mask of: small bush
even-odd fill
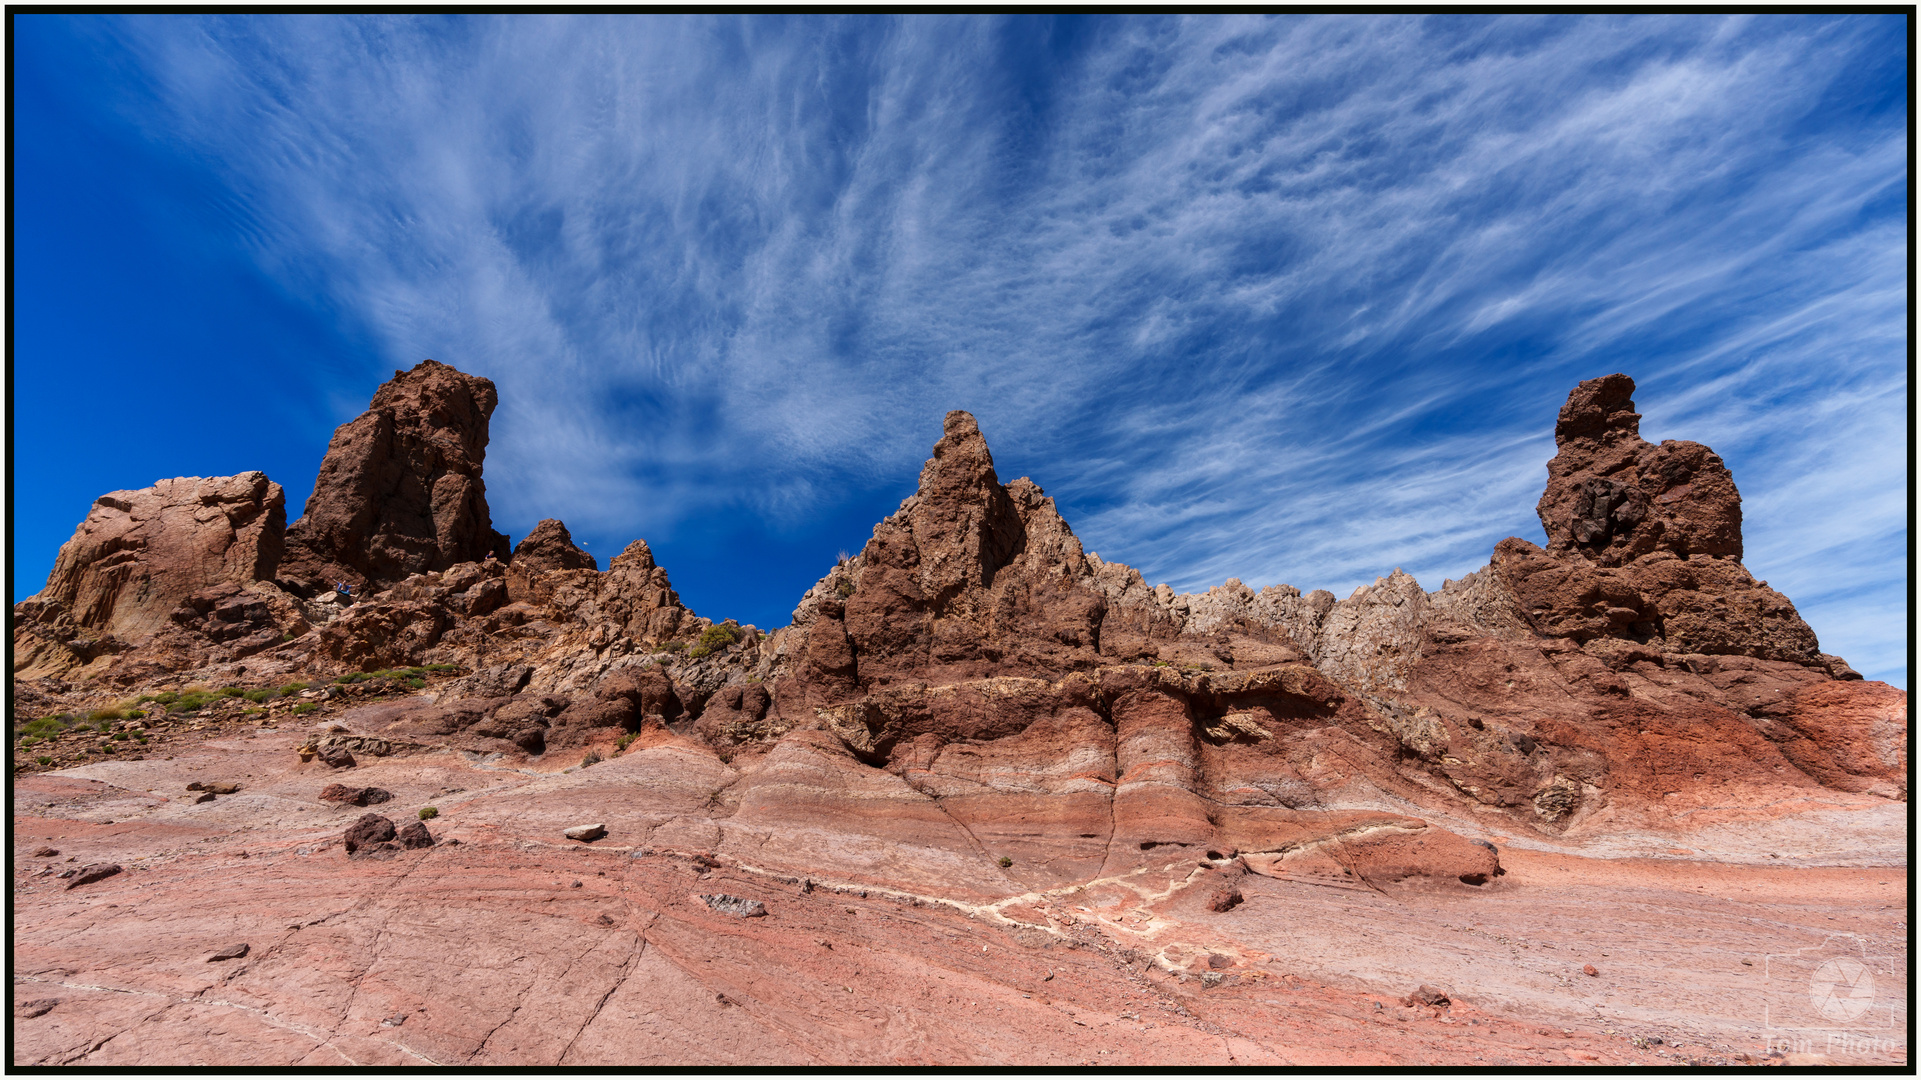
[[[838,585],[836,590],[839,596],[844,599],[852,597],[857,590],[854,581],[843,579]]]
[[[661,645],[661,651],[672,653],[679,653],[685,651],[688,647],[686,642],[678,640],[672,640]]]
[[[114,732],[111,738],[116,741],[126,741],[131,737],[128,732],[124,731]]]
[[[249,701],[257,704],[271,700],[278,696],[280,691],[272,689],[258,689],[245,692],[243,696]]]
[[[220,697],[238,697],[243,696],[246,692],[244,689],[236,686],[228,686],[219,690],[215,696]]]
[[[1003,868],[1011,867],[1013,860],[1007,856],[1001,856],[998,861],[998,865]]]
[[[315,711],[319,708],[318,704],[313,702],[305,702],[295,706],[291,711],[296,715],[303,715],[311,713]]]
[[[137,710],[129,710],[126,714],[128,719],[142,719],[148,714],[144,711],[135,709]]]
[[[99,749],[105,753],[111,754],[116,752],[116,747],[110,742],[100,745]]]
[[[37,744],[40,741],[30,736],[21,736],[18,741],[18,745],[21,750],[25,750]]]
[[[450,673],[460,671],[459,665],[450,663],[434,664],[426,665],[424,670],[433,673]]]
[[[738,640],[740,633],[738,628],[724,623],[711,626],[703,632],[693,647],[689,649],[687,654],[690,659],[699,659],[729,647]]]
[[[580,767],[585,768],[602,761],[601,755],[596,751],[589,751],[582,760]]]
[[[421,808],[418,812],[418,818],[423,821],[438,817],[438,811],[436,807],[430,806]]]
[[[291,696],[306,690],[310,684],[296,681],[288,684],[279,689],[279,693],[283,696]]]
[[[624,752],[627,748],[638,736],[638,732],[630,732],[625,734],[618,740],[616,753]]]
[[[37,763],[42,766],[46,766],[51,764],[53,760],[50,756],[40,756],[35,759]]]
[[[405,685],[412,689],[423,689],[426,685],[425,679],[420,678],[412,678],[405,681]]]
[[[88,719],[94,721],[115,721],[125,719],[125,713],[117,709],[100,709],[92,712],[88,715]]]
[[[344,685],[349,684],[353,684],[365,681],[370,677],[365,673],[354,673],[343,675],[335,679],[335,683]]]

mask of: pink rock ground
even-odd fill
[[[1715,862],[1653,840],[1634,858],[1599,858],[1575,845],[1502,847],[1506,874],[1477,889],[1455,883],[1365,887],[1299,859],[1205,859],[1171,846],[1166,861],[1103,876],[1099,859],[1060,859],[1039,884],[1003,874],[949,821],[887,826],[888,814],[783,813],[778,795],[824,798],[807,738],[733,765],[666,733],[592,768],[547,775],[478,766],[456,752],[374,758],[339,772],[293,754],[305,733],[267,730],[178,745],[171,760],[117,761],[15,779],[14,1065],[701,1065],[1607,1065],[1769,1061],[1765,1010],[1808,1000],[1789,962],[1865,944],[1880,989],[1854,1043],[1775,1043],[1857,1065],[1905,1065],[1906,883],[1897,822],[1874,844],[1835,867],[1803,854]],[[381,862],[346,859],[340,833],[369,809],[405,823],[430,804],[439,845]],[[396,797],[373,808],[324,804],[317,796],[331,782],[379,786]],[[73,890],[42,869],[119,862],[126,872]],[[719,892],[764,902],[762,919],[717,914],[698,898]],[[886,802],[908,789],[877,769],[844,796]],[[1408,1007],[1401,999],[1424,983],[1447,991],[1451,1007]],[[240,792],[195,804],[187,783],[237,780]],[[561,829],[601,821],[609,835],[591,845],[565,841]],[[1829,814],[1868,815],[1879,800],[1837,795]],[[211,954],[243,941],[245,958],[209,963]],[[24,1002],[59,999],[38,1017]]]

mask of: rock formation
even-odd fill
[[[344,579],[357,588],[393,584],[412,574],[448,569],[455,564],[510,556],[506,537],[492,530],[482,475],[489,421],[498,399],[492,382],[429,359],[380,386],[368,411],[335,431],[302,518],[288,528],[287,552],[280,578],[309,595]]]
[[[269,584],[281,558],[285,538],[284,497],[281,487],[256,470],[229,477],[167,479],[139,491],[117,491],[101,496],[57,557],[45,588],[15,608],[15,674],[25,678],[76,675],[97,660],[147,642],[178,624],[206,622],[210,641],[229,642],[255,634],[269,634],[276,643],[283,632],[304,627],[291,600]],[[177,662],[205,662],[205,651]]]
[[[1762,791],[1813,785],[1905,796],[1904,743],[1886,736],[1892,700],[1824,653],[1789,601],[1742,567],[1739,494],[1721,459],[1697,443],[1643,441],[1626,375],[1581,383],[1561,413],[1540,512],[1549,546],[1503,540],[1486,568],[1430,594],[1399,570],[1344,600],[1280,584],[1257,592],[1235,580],[1197,595],[1148,586],[1135,569],[1087,553],[1043,490],[1026,477],[1002,484],[975,419],[951,412],[914,493],[802,599],[790,626],[772,634],[700,618],[684,606],[643,540],[600,569],[557,520],[544,521],[510,553],[487,524],[480,471],[493,386],[430,361],[382,386],[367,414],[336,432],[306,517],[289,531],[289,561],[308,585],[351,569],[363,588],[351,607],[296,601],[273,587],[279,490],[257,473],[222,481],[181,481],[104,498],[63,554],[48,590],[16,611],[18,651],[42,674],[107,671],[121,686],[184,666],[237,661],[320,675],[440,663],[465,671],[433,704],[393,712],[381,733],[440,739],[484,753],[612,752],[623,738],[689,737],[723,755],[756,757],[823,730],[865,767],[886,770],[978,831],[993,832],[996,814],[1049,812],[1084,823],[1105,862],[1170,844],[1258,849],[1291,813],[1336,804],[1358,783],[1424,802],[1440,782],[1466,813],[1494,812],[1551,832],[1616,823],[1659,824],[1687,799],[1733,779]],[[1047,859],[1078,866],[1095,855],[1051,848]],[[123,636],[103,646],[73,636],[94,628]],[[1025,762],[1080,761],[1061,777]],[[1672,731],[1713,733],[1676,742]]]
[[[1360,897],[1408,919],[1423,895],[1490,908],[1529,861],[1534,898],[1570,851],[1648,857],[1696,850],[1761,867],[1783,847],[1860,860],[1836,820],[1859,822],[1868,859],[1883,858],[1906,808],[1906,695],[1825,654],[1790,602],[1741,566],[1740,497],[1724,464],[1704,446],[1642,441],[1625,375],[1581,383],[1562,412],[1541,511],[1548,546],[1504,539],[1483,568],[1432,592],[1398,569],[1349,595],[1229,582],[1185,595],[1084,549],[1049,497],[1029,478],[1002,483],[974,417],[951,412],[915,493],[801,598],[790,624],[771,633],[695,615],[640,539],[601,568],[555,519],[510,550],[489,524],[480,474],[493,386],[429,361],[382,387],[367,414],[336,432],[306,515],[280,542],[280,490],[258,473],[105,496],[66,548],[46,591],[15,607],[15,712],[59,724],[141,689],[145,715],[51,737],[63,756],[31,781],[50,808],[85,804],[85,768],[127,767],[146,787],[99,797],[115,819],[33,837],[73,844],[145,814],[195,838],[231,820],[276,860],[271,918],[242,920],[226,887],[169,905],[168,884],[232,871],[196,856],[137,863],[141,910],[183,926],[222,906],[221,933],[283,937],[245,986],[306,1038],[286,1059],[394,1060],[381,1031],[419,1036],[406,1061],[565,1062],[840,1060],[826,1042],[759,1056],[767,1026],[749,1027],[745,1003],[779,985],[786,1015],[837,1016],[870,1060],[876,1016],[942,1017],[1000,990],[1009,1014],[1041,1008],[1082,958],[1124,973],[1128,1009],[1149,985],[1167,1014],[1187,988],[1295,993],[1261,982],[1307,919],[1347,957]],[[437,1018],[416,1002],[451,941],[503,971],[538,951],[544,966]],[[942,996],[955,958],[1018,974],[999,988],[868,1012],[881,941],[915,954],[889,985]],[[214,753],[225,770],[252,746],[247,800],[173,801],[154,794],[149,771],[186,770]],[[635,1056],[641,1012],[686,1008],[698,987],[703,1029],[740,1034],[725,1053],[677,1043],[669,1058]],[[34,901],[29,978],[88,970],[61,910]],[[37,1025],[83,1011],[65,1000],[32,1015],[33,1062],[79,1060],[60,1047],[141,1044]],[[404,934],[384,933],[391,886],[400,874],[434,896]],[[348,807],[432,801],[435,833]],[[324,983],[331,1002],[389,994],[400,1011],[328,1015],[309,989]],[[1471,1009],[1451,986],[1423,986],[1402,1009]],[[851,922],[887,928],[837,954],[819,927]],[[1393,999],[1458,967],[1453,957],[1411,964]],[[827,998],[808,998],[817,977],[730,977],[724,973],[833,971]],[[225,1046],[174,1009],[157,1028]],[[371,980],[381,949],[416,950]],[[1227,1043],[1227,1061],[1262,1060],[1245,1040]],[[169,739],[161,761],[116,755]],[[1605,983],[1625,944],[1581,979]],[[145,957],[115,979],[171,968]],[[517,897],[548,890],[533,920]],[[22,739],[15,771],[38,771]]]

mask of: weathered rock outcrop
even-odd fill
[[[127,641],[138,641],[167,626],[174,610],[195,592],[222,583],[243,585],[272,578],[282,556],[285,528],[284,491],[260,472],[248,472],[228,477],[167,479],[139,491],[117,491],[99,497],[71,540],[62,547],[47,582],[36,598],[41,604],[63,606],[78,627],[110,633]]]
[[[269,584],[282,554],[285,526],[283,489],[258,471],[228,477],[167,479],[139,491],[117,491],[101,496],[57,557],[44,589],[15,607],[15,674],[22,678],[72,676],[100,660],[143,644],[180,625],[205,631],[201,645],[263,634],[277,642],[283,633],[306,628],[293,602]],[[205,659],[206,651],[187,646],[176,662],[190,666]]]
[[[1184,849],[1276,852],[1324,825],[1303,819],[1381,796],[1562,835],[1615,827],[1664,828],[1735,786],[1757,808],[1824,788],[1905,798],[1904,696],[1824,655],[1791,604],[1740,565],[1740,498],[1723,464],[1703,446],[1641,441],[1625,375],[1582,383],[1563,410],[1541,511],[1549,545],[1503,540],[1487,567],[1430,593],[1399,570],[1346,597],[1236,581],[1185,595],[1084,550],[1050,498],[1026,477],[1002,484],[974,417],[952,412],[912,495],[801,599],[791,625],[771,635],[690,612],[643,540],[599,568],[559,521],[545,520],[506,558],[489,545],[478,475],[492,386],[429,363],[382,388],[368,414],[338,433],[300,541],[311,573],[314,537],[363,536],[377,556],[354,599],[301,601],[248,575],[272,572],[259,557],[176,599],[162,628],[136,647],[84,630],[61,602],[33,601],[17,610],[17,641],[43,674],[109,671],[118,686],[242,659],[277,678],[324,676],[437,663],[462,670],[434,699],[353,712],[355,736],[515,758],[548,769],[678,740],[755,775],[758,761],[795,768],[837,745],[836,766],[891,775],[856,783],[910,794],[1019,861],[1021,880],[1064,882],[1083,872],[1124,873]],[[72,561],[105,568],[59,580],[110,581],[105,555]],[[67,590],[102,597],[106,584]]]
[[[552,571],[563,570],[580,570],[599,571],[598,562],[592,555],[577,547],[565,525],[556,519],[544,519],[513,550],[507,580],[510,599],[514,600],[545,599],[536,595],[532,585],[534,579]]]
[[[381,386],[366,413],[335,431],[302,518],[289,527],[281,578],[298,591],[315,592],[344,579],[357,589],[392,584],[416,573],[444,570],[458,563],[509,558],[507,538],[492,529],[482,476],[489,421],[498,399],[492,382],[427,359]]]

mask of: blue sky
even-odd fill
[[[1480,566],[1502,536],[1533,538],[1556,410],[1575,381],[1621,370],[1637,378],[1645,436],[1707,442],[1727,460],[1745,497],[1748,567],[1794,599],[1824,644],[1872,676],[1907,686],[1907,43],[1901,16],[1459,17],[242,17],[14,15],[14,599],[32,593],[96,495],[169,477],[264,469],[302,507],[332,428],[358,414],[382,379],[429,356],[493,379],[502,391],[485,476],[497,526],[518,540],[542,517],[561,517],[602,561],[643,536],[699,614],[781,626],[803,590],[909,492],[948,408],[976,413],[1005,479],[1029,474],[1053,495],[1088,548],[1187,591],[1238,578],[1346,593],[1399,565],[1433,589]]]

